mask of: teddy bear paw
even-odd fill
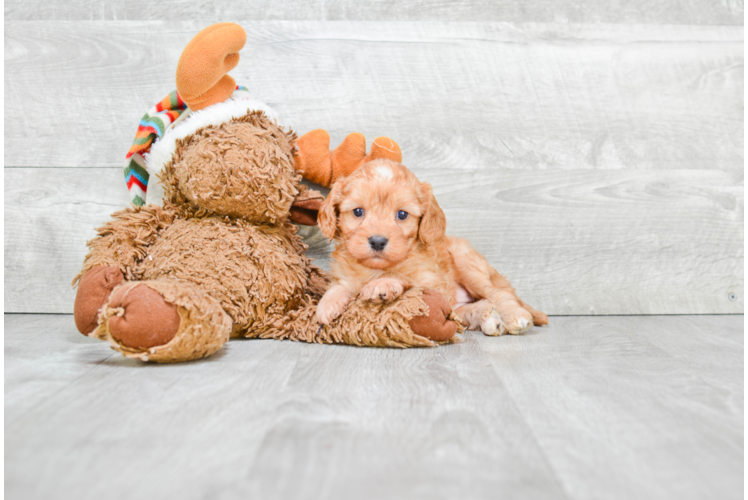
[[[77,329],[86,336],[95,330],[98,322],[98,311],[106,302],[114,288],[124,282],[124,276],[118,266],[98,266],[89,270],[80,278],[74,306],[74,318]]]
[[[457,324],[450,315],[452,308],[449,302],[444,295],[437,291],[432,289],[427,289],[423,291],[422,298],[429,309],[427,314],[413,317],[409,322],[409,325],[415,334],[429,339],[436,342],[446,342],[453,338],[457,332]]]
[[[140,284],[133,287],[121,287],[114,292],[109,301],[109,307],[118,310],[116,315],[109,317],[109,330],[113,338],[122,345],[136,349],[144,349],[164,345],[173,339],[179,330],[181,319],[176,305],[166,302],[161,294],[148,286]]]

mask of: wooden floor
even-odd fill
[[[462,344],[431,349],[398,350],[309,345],[272,341],[231,341],[218,355],[203,361],[169,366],[147,365],[120,357],[103,343],[78,335],[70,315],[5,315],[5,492],[8,499],[108,499],[141,498],[219,499],[514,498],[523,499],[742,498],[743,486],[743,316],[551,317],[551,327],[535,328],[525,336],[492,338],[468,331]]]

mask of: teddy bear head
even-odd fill
[[[256,109],[236,113],[239,117],[221,117],[211,121],[207,115],[218,115],[226,107],[248,106],[247,100],[237,99],[192,113],[185,123],[173,129],[173,133],[167,133],[153,148],[148,158],[149,170],[156,173],[162,193],[153,193],[171,204],[203,209],[212,214],[237,217],[258,223],[278,223],[302,208],[292,206],[301,193],[301,203],[310,197],[310,193],[300,185],[301,176],[295,171],[293,158],[295,134],[284,130],[268,117],[264,111]]]
[[[245,43],[246,34],[240,26],[232,23],[219,23],[203,30],[186,46],[177,67],[177,91],[174,95],[179,115],[169,125],[162,137],[151,147],[145,160],[148,174],[159,179],[148,188],[148,203],[167,203],[205,211],[215,215],[236,217],[257,223],[278,223],[288,219],[307,225],[316,223],[316,212],[324,196],[300,184],[301,176],[295,169],[296,134],[280,127],[274,110],[264,103],[253,98],[245,88],[236,86],[234,80],[225,73],[239,62],[238,52]]]
[[[161,181],[166,183],[165,192],[167,199],[174,204],[190,204],[217,214],[244,218],[254,222],[266,222],[275,223],[289,215],[292,202],[298,193],[299,175],[295,172],[292,152],[295,135],[284,131],[260,112],[251,112],[244,116],[219,126],[205,127],[177,142],[172,160],[165,166]]]

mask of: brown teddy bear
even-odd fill
[[[316,303],[329,283],[326,273],[311,264],[296,226],[290,222],[314,224],[323,195],[300,184],[301,174],[326,186],[370,159],[382,157],[400,161],[400,152],[393,140],[377,138],[368,157],[363,136],[351,133],[336,151],[329,151],[329,135],[318,129],[297,140],[295,134],[278,126],[272,108],[252,98],[225,73],[238,64],[238,53],[247,38],[243,29],[234,23],[221,23],[202,30],[187,46],[177,68],[177,90],[145,116],[128,157],[127,177],[135,206],[116,212],[88,244],[90,251],[73,283],[79,285],[73,314],[80,332],[107,341],[125,356],[147,361],[166,362],[184,361],[211,355],[232,337],[267,338],[373,346],[428,346],[456,340],[455,333],[463,330],[445,298],[436,291],[413,289],[386,305],[355,300],[335,323],[322,327],[314,320]],[[161,182],[147,184],[155,174]]]

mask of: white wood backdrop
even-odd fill
[[[670,0],[655,2],[648,0],[368,0],[254,0],[239,2],[224,0],[201,2],[190,0],[71,0],[5,0],[4,4],[5,20],[198,20],[211,22],[233,20],[332,20],[411,21],[459,21],[589,23],[734,25],[743,25],[743,2],[739,0]]]
[[[128,203],[121,167],[141,115],[174,87],[174,71],[181,49],[204,25],[221,20],[241,22],[249,34],[235,79],[278,110],[285,124],[301,132],[326,127],[337,142],[351,131],[394,137],[403,149],[404,163],[432,185],[449,218],[449,233],[467,237],[513,282],[524,299],[551,314],[743,313],[743,2],[605,2],[377,2],[365,5],[348,0],[335,2],[216,2],[209,8],[175,1],[156,4],[142,1],[5,2],[5,312],[71,312],[74,294],[69,284],[85,256],[85,243],[110,214]],[[325,261],[329,248],[316,230],[305,231],[312,255]]]

